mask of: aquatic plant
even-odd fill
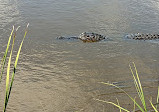
[[[116,88],[120,90],[128,96],[134,103],[134,107],[133,112],[134,112],[136,111],[135,109],[135,105],[137,106],[139,110],[136,110],[138,111],[140,110],[142,112],[148,112],[147,106],[146,105],[145,98],[141,83],[139,77],[137,69],[135,63],[133,62],[134,72],[131,65],[129,64],[130,69],[133,76],[134,83],[137,93],[142,104],[142,106],[140,106],[138,102],[136,102],[135,98],[131,97],[128,93],[119,87],[115,85],[110,83],[100,82],[100,83],[115,87]],[[128,112],[130,112],[129,110],[124,108],[125,107],[120,106],[119,103],[118,98],[117,100],[117,104],[112,102],[102,100],[98,99],[94,99],[97,101],[103,102],[106,103],[111,104],[119,108],[120,110],[120,112],[121,112],[121,110]],[[149,100],[150,103],[152,107],[154,112],[158,112],[157,109],[158,102],[159,98],[159,86],[158,88],[158,92],[157,99],[156,108],[152,102],[152,100]]]
[[[13,84],[15,74],[18,61],[21,50],[23,43],[24,40],[26,36],[28,27],[29,25],[29,23],[28,23],[27,27],[26,27],[24,36],[19,47],[19,50],[18,50],[14,65],[14,66],[12,74],[11,83],[9,80],[10,69],[11,61],[12,54],[14,46],[15,39],[17,30],[18,30],[20,26],[17,27],[15,31],[14,25],[13,28],[9,37],[9,38],[6,50],[2,59],[1,64],[1,69],[0,82],[1,82],[4,71],[4,69],[7,57],[8,51],[10,45],[11,39],[12,39],[11,49],[10,52],[8,63],[7,69],[6,82],[5,98],[3,112],[7,111],[6,110],[9,99],[11,92]],[[13,37],[13,40],[12,38]]]

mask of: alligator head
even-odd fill
[[[97,42],[102,40],[106,38],[105,36],[95,33],[90,33],[84,32],[82,33],[77,37],[84,42]]]

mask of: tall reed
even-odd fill
[[[9,99],[11,92],[14,80],[15,72],[16,74],[16,69],[18,62],[19,57],[23,43],[24,40],[28,31],[28,28],[29,24],[28,22],[26,29],[25,28],[25,33],[21,42],[20,47],[19,45],[19,50],[18,50],[14,65],[14,69],[13,69],[11,81],[9,81],[10,71],[10,69],[12,54],[14,46],[15,39],[17,30],[19,29],[19,25],[16,29],[15,31],[14,26],[13,27],[13,28],[9,37],[9,38],[6,50],[2,59],[1,64],[1,69],[0,82],[1,82],[4,71],[6,61],[9,48],[11,40],[12,39],[12,41],[10,53],[8,63],[7,70],[6,79],[6,83],[5,98],[3,112],[7,111],[6,110]],[[13,39],[11,38],[13,37]]]
[[[136,102],[135,98],[131,97],[128,93],[119,87],[115,85],[110,83],[100,82],[100,83],[115,87],[116,88],[117,88],[126,94],[134,103],[134,107],[133,112],[137,111],[135,109],[135,104],[141,112],[148,112],[148,110],[146,104],[144,93],[142,87],[139,77],[137,69],[135,64],[133,61],[132,65],[133,63],[134,72],[131,65],[129,63],[130,70],[132,74],[134,82],[135,87],[138,94],[140,100],[142,104],[142,106],[138,104],[140,103]],[[111,104],[119,108],[121,112],[121,110],[128,112],[132,112],[130,110],[126,109],[123,107],[119,105],[119,101],[117,99],[117,102],[118,104],[111,102],[98,99],[94,99],[97,101],[103,102],[106,103]],[[152,107],[154,112],[158,112],[157,110],[157,106],[159,98],[159,86],[158,88],[158,92],[157,99],[156,108],[150,99],[149,101]]]

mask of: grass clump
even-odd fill
[[[20,26],[19,26],[15,29],[13,25],[13,28],[9,37],[9,38],[6,50],[2,59],[1,64],[1,69],[0,82],[1,82],[4,71],[5,66],[8,52],[10,45],[12,39],[12,41],[11,48],[9,58],[7,67],[6,82],[5,98],[3,112],[7,111],[6,110],[9,99],[11,92],[13,84],[15,74],[18,61],[21,50],[23,43],[24,40],[26,36],[27,32],[27,31],[29,24],[28,24],[25,30],[25,33],[23,38],[19,47],[19,50],[18,50],[14,65],[13,71],[12,74],[11,81],[9,81],[10,73],[10,69],[12,54],[14,46],[15,39],[17,30],[18,30]]]
[[[131,65],[129,65],[131,73],[132,73],[135,87],[138,94],[140,100],[142,104],[142,106],[138,104],[140,103],[136,102],[135,98],[131,97],[128,93],[119,87],[115,85],[110,83],[100,82],[100,83],[115,87],[116,88],[117,88],[126,94],[134,103],[134,107],[133,112],[139,111],[144,112],[148,112],[152,111],[152,110],[148,110],[146,104],[144,94],[141,83],[139,78],[138,71],[137,71],[135,63],[133,61],[132,65],[133,63],[134,72]],[[117,104],[112,102],[102,100],[98,99],[95,99],[95,100],[106,103],[111,104],[119,108],[120,110],[120,112],[121,112],[121,110],[125,111],[126,112],[131,112],[130,110],[126,109],[119,105],[119,102],[117,98]],[[150,103],[152,107],[153,108],[153,112],[158,112],[157,110],[157,106],[159,98],[159,88],[158,86],[158,89],[157,102],[155,107],[154,104],[153,105],[152,100],[149,100]],[[136,105],[138,108],[138,110],[135,110]]]

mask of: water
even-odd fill
[[[117,89],[98,83],[101,82],[111,82],[122,88],[134,97],[137,96],[136,92],[134,88],[133,79],[129,69],[129,62],[135,62],[143,85],[145,94],[148,100],[152,96],[154,103],[157,93],[159,66],[159,41],[131,41],[123,39],[124,35],[131,33],[135,33],[139,32],[144,33],[159,33],[159,1],[157,0],[108,0],[37,0],[1,0],[0,5],[0,42],[1,52],[4,52],[6,45],[12,26],[13,25],[20,26],[16,40],[15,52],[17,50],[23,34],[25,26],[29,21],[30,25],[28,34],[23,46],[18,65],[13,88],[7,110],[9,112],[73,112],[77,111],[82,112],[107,112],[120,111],[112,105],[99,102],[94,100],[96,98],[104,100],[116,102],[116,98],[119,98],[120,105],[131,110],[133,109],[133,103],[122,93]],[[96,43],[84,43],[78,40],[70,41],[64,41],[55,39],[58,36],[74,36],[86,31],[87,32],[95,32],[105,35],[114,41],[104,41]],[[0,105],[1,109],[3,108],[3,104],[4,92],[2,91],[6,82],[4,80],[1,86]],[[4,53],[0,53],[1,57]]]

